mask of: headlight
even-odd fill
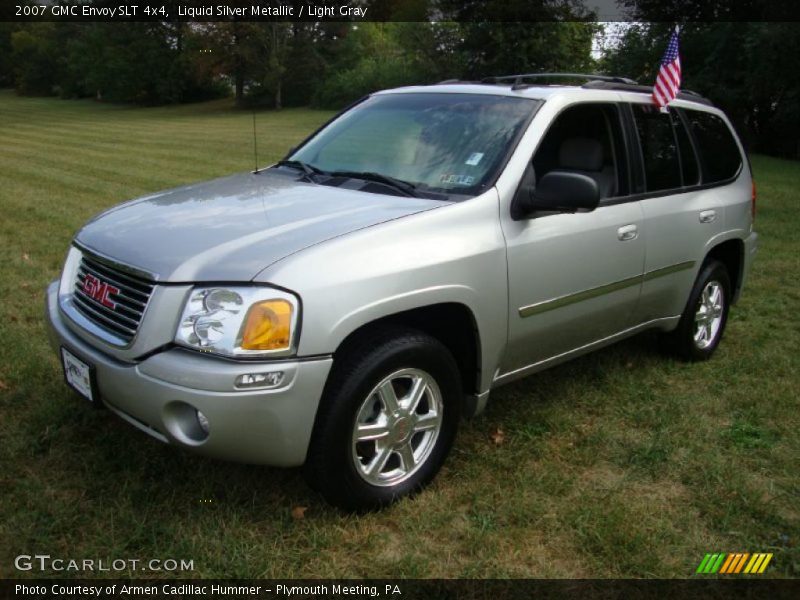
[[[59,297],[64,298],[72,293],[74,288],[77,274],[81,259],[81,253],[75,246],[70,246],[62,271],[59,287]]]
[[[286,292],[266,287],[251,286],[247,287],[218,287],[196,288],[192,290],[184,308],[175,338],[176,343],[198,350],[227,356],[244,357],[253,357],[291,354],[295,351],[299,305],[297,298]]]

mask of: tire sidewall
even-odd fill
[[[730,279],[727,270],[723,264],[715,260],[707,262],[702,268],[695,283],[679,328],[681,351],[688,358],[694,360],[707,360],[714,352],[718,346],[723,336],[727,322],[730,307],[731,289]],[[710,281],[716,281],[720,283],[723,293],[723,304],[722,319],[715,338],[706,348],[698,347],[694,339],[694,320],[701,301],[702,293],[706,286]]]
[[[337,505],[357,509],[379,508],[392,502],[399,497],[414,493],[430,482],[439,470],[451,448],[460,418],[461,385],[456,364],[449,351],[434,338],[423,334],[404,336],[378,346],[353,364],[347,374],[326,391],[323,401],[330,404],[327,418],[320,426],[314,443],[320,446],[314,450],[325,454],[318,466],[330,472],[317,474],[317,487]],[[434,446],[423,465],[406,480],[392,486],[375,486],[365,481],[358,472],[352,458],[352,435],[358,411],[374,387],[388,375],[405,368],[421,369],[431,375],[439,387],[442,399],[442,425]]]

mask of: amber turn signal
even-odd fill
[[[251,306],[248,312],[243,330],[241,348],[247,350],[284,350],[289,348],[291,340],[292,306],[287,300],[275,299],[257,303]]]

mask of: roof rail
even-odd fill
[[[501,76],[494,76],[485,78],[480,82],[497,84],[509,82],[513,82],[512,89],[518,89],[523,87],[527,87],[526,80],[557,79],[578,79],[592,81],[596,81],[611,82],[623,84],[637,84],[634,80],[622,77],[593,74],[569,73],[528,73],[526,74],[521,74]]]
[[[623,77],[594,74],[564,73],[529,73],[523,74],[487,77],[479,81],[470,81],[455,79],[450,79],[439,82],[440,85],[451,84],[506,84],[511,83],[513,90],[529,87],[525,80],[548,79],[583,79],[588,80],[580,86],[585,89],[596,89],[633,92],[652,94],[652,86],[638,84],[635,80]],[[713,106],[712,102],[698,93],[691,90],[683,89],[677,94],[679,99],[696,102],[704,105]]]
[[[527,79],[582,79],[633,84],[637,83],[632,79],[616,76],[611,76],[596,74],[568,73],[562,72],[544,73],[532,73],[486,77],[481,81],[485,83],[498,83],[508,81],[519,81]]]
[[[611,81],[599,80],[586,82],[582,87],[586,89],[596,89],[633,92],[651,94],[653,88],[650,86],[635,84],[619,83]],[[714,106],[712,102],[698,93],[691,90],[681,89],[677,96],[680,99],[691,101],[710,106]]]
[[[517,89],[527,87],[526,80],[557,79],[577,79],[595,81],[613,82],[623,84],[636,84],[636,81],[628,78],[595,74],[565,73],[527,73],[523,74],[518,74],[498,76],[490,76],[477,81],[453,79],[448,79],[437,83],[440,84],[456,84],[460,83],[471,84],[504,84],[511,83],[513,89]]]

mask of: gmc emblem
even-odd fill
[[[102,305],[115,310],[117,304],[110,299],[108,295],[115,294],[119,294],[120,289],[106,282],[102,281],[93,275],[87,273],[84,278],[83,285],[83,291],[90,297]]]

